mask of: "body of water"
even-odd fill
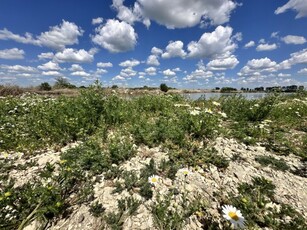
[[[202,97],[202,98],[209,99],[213,98],[217,98],[217,99],[224,96],[232,96],[236,94],[232,93],[187,93],[182,95],[190,99],[195,100],[196,100]],[[254,99],[258,99],[263,98],[268,94],[266,93],[238,93],[237,95],[241,95],[250,100]]]

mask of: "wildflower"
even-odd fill
[[[188,104],[174,104],[175,107],[190,107],[190,105]]]
[[[181,168],[183,169],[179,169],[178,172],[179,172],[185,176],[187,176],[191,173],[190,172],[188,168]]]
[[[261,129],[265,128],[264,127],[264,125],[263,124],[259,124],[258,128],[259,127]]]
[[[66,160],[62,160],[61,159],[60,164],[64,164],[68,161]]]
[[[67,166],[66,171],[71,172],[72,170],[69,166],[68,168]]]
[[[298,115],[297,116],[301,117],[301,116],[298,111],[294,112]]]
[[[259,104],[255,104],[254,107],[259,107]]]
[[[215,101],[213,101],[212,104],[216,106],[220,106],[221,104]]]
[[[218,112],[222,117],[227,118],[227,114],[223,112]]]
[[[277,204],[270,202],[266,204],[265,207],[265,208],[269,209],[274,210],[278,213],[280,213],[281,206]]]
[[[190,114],[194,116],[195,115],[199,115],[200,113],[201,112],[197,110],[193,110],[189,112],[191,113]]]
[[[242,215],[240,210],[238,210],[234,207],[230,205],[224,205],[222,210],[223,214],[224,212],[223,217],[231,222],[234,226],[234,228],[238,228],[236,227],[243,228],[244,226],[244,221],[245,221],[243,216]]]
[[[61,202],[57,202],[56,205],[56,207],[58,207],[62,206],[62,203]]]
[[[199,211],[196,211],[195,214],[199,217],[203,217],[204,215],[204,213]]]
[[[148,178],[149,183],[155,186],[158,182],[159,178],[159,176],[155,175],[152,176]]]
[[[6,197],[7,197],[11,196],[11,192],[7,192],[3,195]]]
[[[206,107],[205,112],[206,113],[213,114],[212,110],[209,108],[208,110]]]

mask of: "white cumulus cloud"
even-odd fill
[[[120,75],[127,78],[132,77],[136,75],[137,75],[137,71],[133,70],[132,67],[128,67],[126,68],[121,70]]]
[[[103,18],[101,17],[96,18],[92,19],[92,25],[101,24],[103,22]]]
[[[160,63],[158,59],[158,56],[154,55],[149,55],[151,56],[148,56],[146,63],[147,65],[151,65],[158,66],[160,65]]]
[[[300,51],[293,53],[290,55],[292,57],[289,59],[285,61],[288,61],[291,65],[300,64],[307,64],[307,48],[305,49],[304,49]]]
[[[8,49],[0,50],[0,59],[12,59],[10,60],[19,59],[24,59],[25,52],[23,50],[16,48],[11,48],[13,49]]]
[[[175,42],[171,42],[167,45],[166,50],[162,55],[162,58],[170,58],[179,57],[184,58],[186,56],[186,52],[183,49],[184,44],[183,43],[182,41],[173,41]]]
[[[44,71],[43,70],[42,75],[47,76],[62,77],[63,75],[63,74],[57,71]]]
[[[275,43],[271,44],[270,44],[264,43],[266,44],[259,44],[256,49],[258,51],[271,51],[277,49],[277,45]]]
[[[160,24],[165,26],[170,29],[177,28],[181,28],[192,27],[201,23],[205,19],[213,25],[217,25],[225,23],[229,21],[230,15],[232,11],[236,8],[236,3],[230,0],[195,0],[191,1],[183,0],[172,1],[168,0],[138,0],[139,7],[142,15],[144,18],[148,18],[155,21]]]
[[[100,68],[108,68],[113,67],[113,64],[110,62],[105,63],[101,62],[99,62],[98,64],[97,62],[97,67]]]
[[[158,56],[162,54],[163,52],[163,50],[156,47],[154,47],[151,49],[151,53],[154,55]]]
[[[115,80],[122,80],[120,81],[126,80],[125,77],[120,76],[122,75],[118,75],[112,78],[113,82]]]
[[[247,43],[244,45],[244,48],[249,48],[255,46],[255,42],[253,41],[251,41]]]
[[[165,70],[164,69],[163,74],[164,76],[173,77],[171,76],[176,76],[176,73],[173,71],[169,69]]]
[[[75,71],[77,72],[72,72],[71,75],[74,76],[87,77],[92,76],[90,74],[85,72],[86,71]]]
[[[127,60],[123,62],[120,63],[119,66],[124,67],[132,67],[136,66],[140,64],[140,61],[139,61],[135,59],[130,59],[132,60]]]
[[[239,62],[235,56],[233,55],[231,56],[226,58],[220,59],[215,59],[211,61],[207,64],[207,68],[210,70],[215,71],[224,71],[228,69],[232,69],[236,67],[239,63]]]
[[[288,74],[280,73],[276,76],[281,77],[291,77],[291,74]]]
[[[188,57],[195,58],[217,58],[217,57],[225,55],[226,53],[233,52],[237,47],[237,46],[231,37],[233,29],[232,28],[228,26],[224,27],[222,26],[218,26],[213,32],[209,33],[204,33],[201,37],[198,42],[193,41],[188,44]]]
[[[62,50],[68,45],[78,44],[78,37],[83,35],[83,30],[75,24],[67,21],[63,20],[61,25],[57,26],[50,27],[50,30],[46,32],[41,33],[37,38],[38,43],[42,46],[45,46],[54,49],[58,50]]]
[[[46,52],[48,53],[42,53],[38,55],[38,57],[40,60],[49,59],[53,59],[54,55],[54,53],[50,52]]]
[[[61,52],[56,53],[54,56],[54,60],[57,62],[68,62],[85,63],[92,62],[94,59],[94,55],[97,51],[96,49],[92,49],[88,51],[87,51],[83,49],[77,50],[71,48],[67,48]]]
[[[293,44],[297,45],[306,43],[307,41],[304,37],[300,36],[290,35],[286,35],[288,36],[283,37],[281,40],[285,42],[287,44]]]
[[[141,22],[147,27],[149,27],[151,23],[150,24],[150,20],[143,15],[142,11],[138,2],[135,2],[133,7],[130,7],[130,8],[123,5],[124,0],[113,0],[113,1],[112,7],[118,12],[117,14],[117,18],[119,18],[121,20],[133,25],[135,21]]]
[[[39,64],[38,69],[45,70],[61,70],[61,68],[58,63],[52,62],[54,61],[50,61],[42,65],[40,65]]]
[[[7,65],[0,65],[0,70],[5,70],[9,72],[10,73],[23,73],[21,72],[28,73],[36,73],[38,72],[36,68],[30,66],[14,65],[13,66]]]
[[[12,40],[20,43],[36,45],[37,46],[43,46],[51,48],[57,50],[62,50],[68,45],[78,44],[78,37],[83,35],[83,30],[75,24],[67,21],[63,20],[61,24],[56,26],[50,27],[49,31],[43,32],[39,35],[35,39],[31,33],[27,33],[23,36],[21,35],[15,34],[5,28],[2,30],[0,30],[0,40]]]
[[[128,51],[133,50],[136,44],[137,40],[137,35],[135,32],[134,28],[129,24],[123,21],[121,22],[117,20],[112,19],[108,19],[106,23],[102,25],[95,29],[96,34],[92,36],[92,41],[96,44],[97,44],[106,49],[110,52],[113,53],[125,52]]]
[[[157,75],[156,74],[157,69],[154,67],[150,67],[145,69],[146,74],[150,75],[151,76]]]
[[[267,72],[271,73],[272,72],[276,72],[280,67],[276,62],[266,57],[267,58],[255,59],[249,60],[246,65],[242,68],[238,74],[241,77],[248,77],[261,76],[260,72]]]
[[[307,7],[306,0],[289,0],[286,4],[280,7],[279,7],[275,10],[275,14],[280,14],[285,12],[290,9],[297,11],[299,13],[296,16],[296,18],[306,17],[307,15]]]
[[[205,70],[205,69],[202,65],[201,67],[193,71],[191,71],[193,72],[182,79],[188,82],[197,82],[199,80],[207,80],[212,77],[213,77],[213,72]]]
[[[83,67],[78,64],[72,64],[70,68],[69,69],[70,71],[75,72],[80,71],[84,71]]]
[[[300,70],[299,69],[298,73],[301,74],[307,75],[307,68],[304,68]]]

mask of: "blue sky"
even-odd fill
[[[189,0],[90,0],[55,0],[51,1],[33,0],[0,0],[0,84],[17,84],[23,86],[34,86],[44,82],[54,83],[56,77],[65,77],[72,83],[78,85],[88,85],[98,78],[105,86],[117,85],[129,87],[158,86],[162,83],[178,88],[209,88],[231,86],[236,88],[294,84],[307,86],[307,0],[301,0]]]

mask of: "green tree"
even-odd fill
[[[167,92],[169,88],[168,87],[165,83],[161,83],[163,84],[160,84],[160,90],[164,92]]]
[[[52,88],[48,82],[44,82],[40,84],[39,89],[39,90],[50,91]]]
[[[66,78],[62,77],[57,77],[56,80],[54,87],[55,88],[76,88],[76,86],[70,83],[69,82]]]

